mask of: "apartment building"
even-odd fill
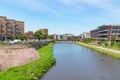
[[[116,41],[120,41],[120,25],[103,25],[94,30],[90,31],[91,37],[92,37],[99,41],[101,39],[106,40],[110,42],[111,40],[111,36],[115,36],[116,37]]]
[[[30,40],[33,39],[34,35],[33,31],[29,31],[25,33],[25,35],[29,41]]]
[[[41,29],[39,30],[43,33],[41,34],[44,34],[48,35],[48,29]]]
[[[17,36],[21,34],[24,34],[24,22],[22,21],[18,21],[11,19],[7,19],[7,17],[1,16],[0,17],[0,40],[8,40],[12,38],[12,36]]]
[[[86,39],[90,38],[90,32],[82,32],[84,33],[80,34],[82,40],[83,38],[83,40]]]
[[[90,37],[96,39],[94,40],[98,41],[98,30],[100,29],[96,28],[98,29],[91,30],[90,33]]]

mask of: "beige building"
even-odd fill
[[[12,36],[17,36],[21,34],[24,34],[24,22],[22,21],[18,21],[11,19],[7,19],[7,17],[1,16],[0,17],[0,40],[8,40],[12,38]]]

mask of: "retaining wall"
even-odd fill
[[[34,61],[38,59],[39,59],[39,55],[37,51],[33,48],[24,48],[26,49],[22,49],[8,50],[0,50],[0,66],[2,70],[8,69],[9,67],[18,66],[28,63],[32,61]]]

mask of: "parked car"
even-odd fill
[[[16,39],[12,41],[14,42],[12,43],[21,43],[22,41],[18,39]]]

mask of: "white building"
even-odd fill
[[[67,40],[67,35],[65,34],[61,35],[57,35],[57,39],[60,40]],[[56,37],[55,36],[55,38],[56,38]]]
[[[54,40],[58,40],[58,35],[56,34],[54,34]]]
[[[63,40],[67,40],[68,38],[69,37],[65,34],[63,34]]]
[[[90,38],[90,32],[82,32],[84,33],[80,34],[81,38],[84,39]]]

